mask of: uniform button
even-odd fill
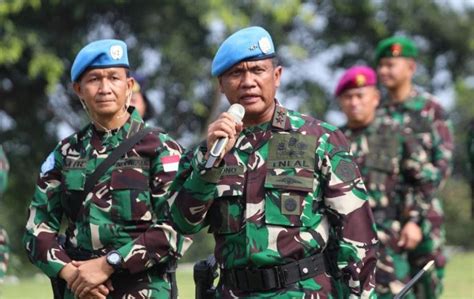
[[[302,269],[302,271],[305,275],[306,274],[310,271],[307,270],[309,269],[307,268],[306,267]]]

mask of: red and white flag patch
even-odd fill
[[[161,161],[163,165],[164,171],[165,172],[171,172],[176,171],[178,170],[180,157],[179,155],[169,155],[171,156],[166,156],[161,158]]]

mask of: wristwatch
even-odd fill
[[[117,251],[114,250],[107,253],[106,258],[107,263],[116,271],[121,269],[121,266],[123,261],[122,257],[118,251]]]

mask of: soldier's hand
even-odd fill
[[[58,275],[58,276],[66,281],[68,286],[75,280],[78,274],[77,269],[72,263],[68,263],[62,268]]]
[[[88,293],[81,297],[78,298],[80,299],[106,299],[108,294],[109,294],[111,289],[107,286],[103,284],[100,285],[88,292]]]
[[[106,256],[102,257],[85,261],[74,261],[73,265],[77,267],[77,275],[72,284],[68,286],[73,292],[77,297],[85,296],[90,291],[106,281],[114,271],[112,267],[106,262]]]
[[[219,117],[219,118],[208,126],[207,142],[208,150],[208,155],[210,150],[216,141],[218,139],[227,137],[228,139],[225,149],[222,153],[221,158],[233,147],[235,143],[238,136],[243,128],[243,123],[236,123],[233,116],[227,112],[223,112]]]
[[[408,249],[414,249],[421,241],[423,236],[422,235],[422,231],[418,224],[414,223],[416,222],[408,221],[404,226],[400,234],[400,240],[399,240],[397,245],[403,248]]]

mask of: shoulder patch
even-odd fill
[[[55,164],[54,152],[51,152],[41,166],[40,175],[41,177],[54,168]]]

